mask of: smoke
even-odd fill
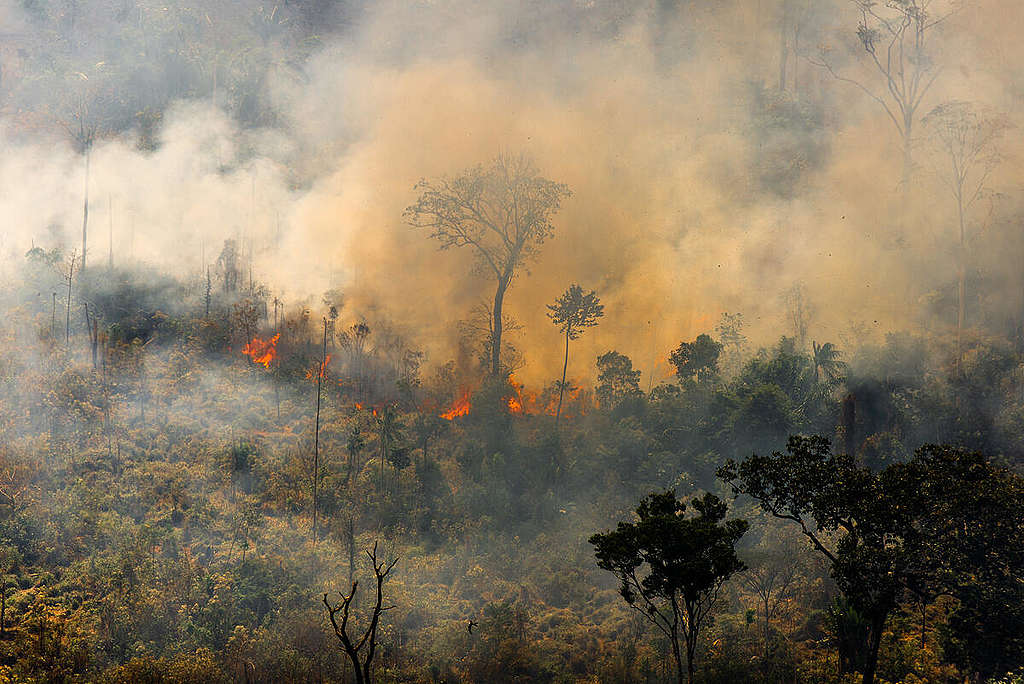
[[[923,151],[910,203],[899,187],[901,151],[895,130],[877,103],[794,53],[785,93],[777,93],[779,24],[777,3],[662,3],[635,6],[609,2],[487,3],[455,2],[379,3],[322,40],[315,50],[295,67],[269,69],[262,95],[275,115],[267,124],[246,125],[204,96],[180,100],[163,113],[155,145],[147,146],[140,131],[101,138],[91,153],[89,259],[104,262],[109,229],[116,261],[197,274],[216,259],[224,239],[237,239],[252,256],[256,275],[289,302],[316,301],[330,288],[344,292],[343,323],[366,317],[388,320],[439,364],[455,355],[456,322],[494,295],[490,281],[472,273],[468,251],[439,251],[429,237],[403,223],[402,210],[414,201],[416,180],[451,175],[504,151],[528,153],[547,178],[568,184],[574,193],[554,220],[558,230],[536,261],[520,271],[507,298],[507,309],[524,327],[513,341],[526,355],[519,377],[533,384],[554,380],[562,352],[558,331],[545,317],[546,307],[574,281],[599,293],[606,317],[571,348],[570,377],[588,379],[597,354],[616,348],[657,381],[666,372],[663,358],[681,341],[712,330],[722,312],[743,312],[754,343],[765,343],[791,328],[786,293],[802,286],[809,306],[808,336],[857,344],[894,329],[928,323],[929,305],[954,280],[948,202]],[[25,135],[25,124],[9,114],[0,129],[0,213],[7,223],[1,249],[13,264],[31,244],[79,246],[84,163],[64,136]],[[1011,34],[1020,17],[1007,2],[993,0],[967,5],[935,34],[945,66],[926,102],[969,98],[1015,116],[1024,90],[1013,68],[1021,49]],[[845,2],[804,5],[805,52],[831,46],[843,74],[881,88],[856,51],[856,12]],[[999,209],[1004,217],[1016,207],[1014,164],[1005,162],[990,182],[1005,190]],[[1009,273],[1013,254],[985,262],[993,273]],[[0,16],[27,26],[21,12],[3,3]]]

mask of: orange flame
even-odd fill
[[[450,421],[458,417],[464,416],[468,414],[471,406],[470,401],[470,391],[465,389],[449,410],[441,414],[440,417]]]
[[[263,340],[258,336],[254,337],[242,350],[243,354],[250,357],[254,363],[262,365],[269,369],[271,363],[277,358],[276,344],[281,334],[276,334],[268,340]]]
[[[308,380],[321,380],[326,378],[327,368],[331,360],[331,355],[326,355],[325,359],[323,363],[318,363],[315,368],[306,369],[305,378]]]

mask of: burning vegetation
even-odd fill
[[[264,340],[258,336],[255,337],[244,346],[242,350],[242,354],[246,355],[255,363],[261,365],[265,368],[269,369],[271,365],[277,358],[277,351],[276,347],[277,343],[280,338],[280,334],[275,334],[271,338]]]
[[[0,217],[0,682],[132,682],[681,683],[1020,682],[1024,666],[1024,220],[1019,138],[1006,133],[1022,123],[1018,2],[828,0],[400,2],[210,0],[106,3],[0,0]]]

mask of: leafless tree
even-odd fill
[[[341,602],[332,606],[326,593],[323,597],[323,603],[327,609],[334,632],[351,662],[354,670],[356,684],[372,684],[372,664],[377,644],[377,634],[381,615],[396,606],[383,606],[383,586],[386,579],[398,561],[397,557],[389,562],[377,559],[378,544],[375,540],[372,551],[366,552],[370,560],[376,583],[376,596],[369,623],[362,635],[357,640],[355,633],[349,635],[351,606],[359,585],[357,580],[352,581],[350,593],[340,594]],[[341,617],[340,624],[338,620],[339,612]]]
[[[957,300],[956,366],[959,372],[962,350],[962,334],[966,313],[966,265],[968,222],[969,211],[983,194],[990,175],[1002,159],[995,145],[1010,125],[1005,117],[981,112],[969,102],[953,101],[936,106],[922,121],[930,132],[945,169],[938,174],[949,190],[956,204],[958,225],[957,258],[958,285]]]
[[[883,110],[900,136],[903,155],[902,186],[904,193],[908,192],[913,165],[912,149],[914,126],[920,106],[941,72],[933,57],[932,38],[936,28],[959,10],[965,0],[887,0],[881,3],[874,0],[851,0],[860,14],[857,35],[871,70],[881,82],[881,88],[862,79],[844,75],[835,67],[827,49],[822,49],[819,54],[808,58],[811,63],[827,70],[832,76],[861,90]]]

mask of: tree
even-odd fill
[[[718,371],[718,362],[723,346],[706,334],[701,334],[691,343],[682,342],[677,349],[670,354],[669,361],[675,366],[677,375],[680,380],[693,378],[702,383],[710,380],[716,376]]]
[[[826,69],[834,78],[857,87],[880,106],[897,131],[901,141],[903,154],[902,186],[904,194],[908,191],[913,164],[912,156],[913,128],[922,102],[940,73],[935,63],[931,46],[933,30],[955,12],[962,0],[950,0],[946,11],[937,13],[932,9],[937,3],[933,0],[892,0],[882,3],[872,0],[852,0],[860,12],[857,35],[870,65],[882,82],[882,90],[873,89],[859,80],[840,75],[825,54],[810,59],[811,63]]]
[[[752,565],[742,577],[742,584],[755,595],[762,618],[764,649],[762,662],[766,667],[770,663],[772,623],[780,614],[786,601],[794,595],[801,568],[801,560],[792,543],[787,543],[781,539],[763,539],[762,549],[758,550],[752,558],[748,558]]]
[[[968,211],[982,195],[988,178],[1000,161],[995,144],[1009,126],[1004,117],[982,114],[968,102],[955,101],[943,103],[935,108],[921,120],[931,132],[937,148],[949,170],[939,174],[951,193],[956,204],[958,224],[957,271],[958,280],[957,299],[956,366],[959,374],[962,352],[962,333],[966,312],[966,268]]]
[[[430,235],[441,243],[441,249],[470,246],[476,255],[478,269],[494,277],[495,289],[491,317],[490,374],[496,377],[501,374],[501,346],[504,297],[520,267],[536,255],[546,239],[554,232],[552,217],[571,194],[567,186],[541,177],[530,159],[501,154],[487,166],[478,165],[453,178],[433,182],[422,180],[415,187],[421,193],[417,201],[405,210],[404,215],[411,227],[430,229]]]
[[[598,385],[595,392],[599,402],[604,406],[612,408],[626,399],[640,396],[641,392],[639,382],[641,371],[633,370],[631,358],[614,351],[610,351],[597,357],[598,379]]]
[[[323,600],[333,629],[353,667],[356,684],[372,684],[372,662],[375,654],[377,634],[381,615],[396,606],[383,606],[383,584],[398,561],[397,557],[389,562],[377,559],[377,542],[375,542],[372,551],[367,552],[376,581],[376,594],[369,624],[360,638],[353,642],[354,636],[349,634],[349,624],[351,605],[358,589],[358,581],[352,581],[350,593],[341,595],[341,602],[334,606],[329,602],[328,594],[324,593]],[[365,657],[359,654],[365,646]],[[341,613],[340,625],[336,616]]]
[[[323,325],[322,357],[318,364],[317,373],[317,387],[314,432],[314,446],[312,496],[313,511],[312,530],[313,544],[315,547],[318,537],[319,486],[320,476],[320,423],[322,396],[322,383],[326,376],[329,359],[326,352],[327,346],[327,320],[324,316]]]
[[[559,388],[559,399],[556,411],[556,428],[559,420],[566,382],[566,375],[570,340],[578,339],[585,328],[596,326],[599,318],[603,316],[603,307],[594,291],[585,294],[580,285],[574,284],[553,304],[548,306],[549,311],[548,316],[554,324],[559,326],[565,337],[565,353],[562,379]]]
[[[61,277],[65,280],[67,288],[66,317],[65,343],[69,345],[70,335],[70,314],[71,306],[72,284],[76,260],[76,252],[73,250],[66,265],[61,271]]]
[[[680,639],[686,646],[686,680],[692,684],[696,647],[701,628],[709,621],[723,582],[746,567],[735,554],[735,545],[748,529],[748,522],[740,519],[725,521],[728,506],[710,492],[690,502],[696,516],[685,517],[686,504],[676,498],[674,491],[649,494],[636,509],[637,522],[619,522],[616,530],[591,536],[589,541],[594,547],[599,567],[613,573],[621,582],[620,593],[627,603],[655,625],[670,641],[679,683],[684,681]]]
[[[861,670],[864,684],[874,682],[880,643],[887,619],[908,592],[923,602],[948,593],[969,605],[979,587],[995,588],[1012,586],[1024,561],[1020,550],[1024,544],[1024,515],[1021,510],[1023,479],[991,463],[981,454],[947,446],[926,445],[909,462],[892,464],[878,474],[856,464],[851,455],[832,455],[829,440],[819,436],[791,436],[785,453],[775,452],[769,456],[754,455],[739,464],[730,460],[717,474],[739,494],[750,495],[770,515],[794,522],[816,550],[831,563],[831,573],[851,610],[865,622],[866,629],[849,630],[856,656],[846,664]]]
[[[901,574],[904,566],[896,551],[885,545],[886,535],[892,532],[891,512],[880,495],[875,477],[871,472],[856,465],[851,455],[832,455],[828,439],[821,437],[790,436],[786,453],[776,452],[769,456],[753,455],[739,465],[731,460],[719,471],[719,477],[731,485],[737,494],[747,494],[759,502],[764,510],[776,517],[795,522],[817,550],[831,562],[833,576],[855,610],[869,622],[868,643],[862,645],[864,684],[873,683],[879,645],[886,620],[898,604]],[[830,545],[830,534],[838,531],[841,537],[835,546]]]
[[[812,339],[812,359],[814,366],[814,374],[815,384],[819,384],[823,374],[827,383],[834,383],[839,379],[845,364],[839,360],[842,354],[832,343],[827,342],[820,345]]]

